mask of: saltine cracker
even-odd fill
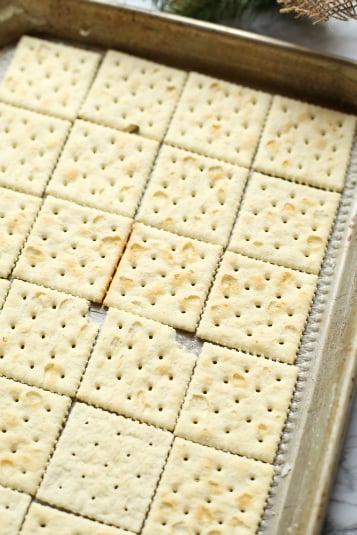
[[[49,179],[66,139],[70,126],[68,121],[17,108],[0,103],[0,121],[1,125],[0,134],[0,185],[25,193],[41,196]]]
[[[9,67],[0,85],[0,99],[20,107],[28,108],[42,113],[66,119],[74,119],[81,103],[86,94],[94,76],[101,57],[98,53],[25,35],[20,39]]]
[[[77,120],[74,125],[51,180],[47,188],[47,193],[72,201],[99,209],[133,217],[149,175],[159,144],[155,141],[94,124],[85,121]]]
[[[274,96],[272,103],[253,166],[258,171],[275,176],[322,188],[342,192],[356,124],[356,117],[351,115],[280,96]]]
[[[60,430],[70,403],[70,398],[25,385],[6,378],[0,377],[0,468],[0,484],[11,487],[17,490],[26,492],[33,495],[36,491]]]
[[[229,249],[252,257],[308,272],[318,274],[340,199],[340,194],[294,183],[279,178],[271,177],[258,173],[254,173],[247,188],[244,198],[229,245]]]
[[[1,246],[0,265],[0,276],[5,277],[9,276],[27,236],[40,209],[42,199],[0,187],[0,242]]]
[[[124,309],[190,332],[194,332],[221,250],[220,246],[180,236],[163,230],[150,227],[140,223],[136,223],[116,273],[114,277],[104,302],[105,305]]]
[[[186,72],[117,51],[109,50],[106,54],[93,84],[80,112],[82,118],[122,130],[158,140],[162,140],[168,124],[186,78]]]
[[[97,331],[97,326],[87,318],[89,304],[84,299],[14,279],[3,309],[0,313],[0,331],[2,335],[0,339],[0,374],[25,383],[47,389],[59,394],[74,395],[91,350]]]
[[[183,235],[224,246],[228,240],[242,193],[248,174],[248,170],[230,165],[223,162],[165,145],[161,149],[146,192],[137,217],[139,221]]]
[[[205,307],[197,333],[200,338],[233,348],[264,356],[287,363],[294,363],[317,283],[317,276],[253,259],[227,251],[224,256]]]
[[[226,535],[235,533],[241,535],[251,535],[255,534],[265,503],[273,474],[273,466],[257,461],[241,457],[178,438],[176,438],[157,490],[153,503],[143,529],[143,535],[165,535],[176,532],[187,533],[200,533],[200,535]]]
[[[233,164],[245,167],[249,167],[252,161],[270,104],[271,96],[262,92],[197,73],[191,71],[165,138],[166,143],[211,157],[224,160]]]
[[[1,529],[1,535],[14,535],[18,533],[31,500],[29,495],[7,488],[0,486],[0,507]]]
[[[175,430],[175,435],[203,444],[263,461],[273,463],[284,423],[286,419],[297,375],[296,367],[249,355],[230,349],[205,343],[195,368]]]
[[[109,309],[99,336],[76,397],[89,403],[168,430],[173,430],[196,359],[195,355],[185,350],[176,340],[176,333],[172,328],[154,321],[116,309]]]
[[[87,519],[73,514],[43,505],[39,503],[33,502],[30,507],[21,530],[21,535],[37,535],[35,534],[45,535],[134,535],[130,532],[117,528],[103,525],[98,522]]]
[[[72,410],[36,496],[43,501],[112,525],[136,532],[140,530],[165,461],[172,439],[171,434],[147,425],[77,402]]]
[[[40,212],[13,272],[15,277],[69,293],[96,302],[101,302],[126,242],[131,226],[132,220],[126,217],[78,205],[68,201],[48,196],[45,200]]]

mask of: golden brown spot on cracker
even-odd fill
[[[45,261],[45,254],[39,249],[32,246],[28,246],[25,250],[25,254],[27,258],[30,263],[36,263],[38,262]]]
[[[279,275],[278,280],[279,284],[283,284],[288,283],[294,279],[294,274],[290,273],[291,272],[284,271]]]
[[[260,290],[266,287],[266,282],[264,278],[261,274],[256,273],[251,276],[251,281],[254,287],[254,289],[259,290]]]
[[[296,206],[292,203],[286,202],[288,203],[284,203],[282,210],[285,212],[289,212],[287,213],[292,214],[296,212],[297,211]]]
[[[28,405],[32,406],[41,404],[43,401],[43,397],[39,392],[33,391],[29,391],[24,394],[23,399],[23,403],[26,407]]]
[[[205,522],[209,521],[210,522],[214,519],[214,515],[209,507],[205,505],[198,505],[195,510],[194,516],[196,517],[199,522]]]
[[[74,166],[70,167],[68,167],[64,173],[65,180],[68,182],[76,180],[79,174],[78,168]]]
[[[247,492],[239,496],[237,500],[239,505],[241,508],[245,508],[249,506],[252,503],[253,499],[253,495]]]
[[[235,293],[239,292],[240,288],[240,285],[238,281],[234,276],[229,274],[224,274],[226,275],[223,275],[221,280],[222,290],[225,291]]]

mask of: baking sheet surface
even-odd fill
[[[351,381],[354,377],[356,365],[356,327],[353,318],[357,304],[355,274],[356,270],[357,242],[356,218],[357,208],[357,140],[355,140],[353,152],[340,207],[321,273],[317,292],[302,341],[297,361],[300,370],[298,383],[275,463],[276,473],[270,497],[259,530],[260,535],[312,533],[317,532],[323,509],[324,495],[328,489],[340,443],[344,420],[347,413],[349,400],[352,390]],[[195,354],[199,353],[202,342],[193,336],[178,331],[177,338],[180,343]],[[0,79],[4,73],[13,53],[14,45],[2,48],[0,55]],[[93,304],[90,315],[100,325],[105,317],[105,308]],[[137,55],[144,45],[140,36],[133,36],[131,46],[134,50],[137,45]],[[146,21],[155,27],[155,17]],[[135,29],[135,15],[131,30]],[[202,57],[202,51],[197,50],[197,55]],[[237,38],[237,50],[239,50],[239,39]],[[335,61],[331,59],[331,70]],[[181,59],[184,65],[184,53]],[[190,59],[188,68],[192,67]]]

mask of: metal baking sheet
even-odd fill
[[[351,113],[357,114],[357,63],[244,32],[173,16],[122,7],[107,1],[77,0],[0,0],[0,59],[3,68],[15,42],[24,33],[59,39],[101,49],[114,48],[181,68],[192,69],[248,86],[302,99]],[[339,212],[322,269],[317,293],[303,338],[297,361],[300,369],[298,384],[275,462],[276,474],[259,530],[260,535],[307,535],[319,533],[352,398],[357,365],[357,279],[357,140],[355,140],[348,176]],[[101,311],[93,310],[92,314],[100,319]]]

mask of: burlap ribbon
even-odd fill
[[[357,20],[357,0],[351,0],[347,1],[339,0],[328,0],[326,1],[322,0],[318,1],[306,0],[277,0],[279,4],[282,4],[281,12],[293,12],[299,16],[306,15],[312,18],[317,22],[322,21],[326,21],[330,18],[336,18],[342,20],[346,20],[352,18]]]

